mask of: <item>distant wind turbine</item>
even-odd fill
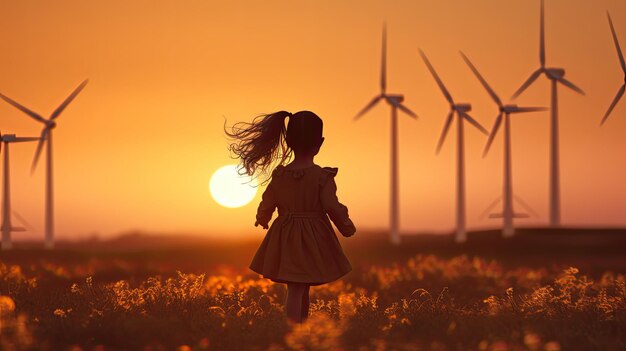
[[[379,102],[384,99],[391,107],[391,178],[390,201],[390,239],[393,244],[400,244],[399,225],[399,206],[398,183],[398,132],[397,111],[398,109],[417,120],[417,115],[402,104],[405,96],[397,94],[387,94],[386,89],[386,25],[383,26],[382,47],[382,57],[380,85],[381,93],[373,98],[353,119],[358,119],[366,113]]]
[[[560,83],[580,94],[585,94],[580,88],[564,78],[565,72],[564,68],[547,68],[545,65],[545,46],[544,13],[544,1],[541,0],[540,19],[540,68],[535,71],[530,76],[514,94],[513,99],[519,96],[525,90],[543,73],[551,82],[551,145],[550,188],[550,226],[555,227],[560,226],[561,220],[559,162],[559,148],[557,83]]]
[[[450,105],[450,111],[445,122],[443,130],[437,146],[437,154],[439,153],[455,115],[457,116],[457,192],[456,235],[455,239],[458,244],[467,241],[466,227],[465,200],[465,176],[464,137],[463,122],[466,121],[473,125],[486,135],[488,134],[487,130],[467,113],[471,110],[471,104],[465,103],[455,103],[453,99],[422,50],[420,50],[420,54],[446,99]]]
[[[1,246],[3,250],[12,249],[11,232],[24,231],[24,228],[13,227],[11,221],[10,186],[9,150],[9,143],[17,143],[35,141],[40,139],[36,137],[18,137],[14,134],[6,134],[2,135],[0,132],[0,150],[4,145],[3,170],[3,186],[2,209],[2,222],[1,226],[2,238],[2,244]]]
[[[604,116],[601,122],[602,125],[608,118],[610,114],[621,98],[623,96],[626,89],[626,64],[621,50],[615,30],[609,13],[607,12],[608,19],[614,42],[617,52],[621,67],[624,73],[624,82],[621,87],[618,91],[615,97]]]
[[[504,118],[504,170],[502,204],[503,206],[501,217],[503,218],[503,237],[510,237],[514,235],[513,217],[527,217],[525,216],[516,214],[513,209],[513,200],[514,198],[512,184],[511,147],[510,120],[510,115],[520,113],[543,111],[548,109],[541,107],[521,107],[510,104],[504,105],[501,100],[472,63],[466,55],[461,52],[462,57],[481,83],[490,96],[498,106],[499,112],[491,132],[484,150],[483,157],[486,156]],[[498,216],[490,216],[493,218]]]
[[[64,110],[81,91],[89,81],[85,79],[52,113],[48,119],[47,119],[0,93],[0,97],[10,104],[44,125],[35,154],[30,172],[34,172],[45,142],[47,145],[46,159],[47,163],[46,176],[46,201],[45,205],[46,210],[45,215],[45,247],[49,249],[54,248],[53,199],[53,177],[52,148],[52,131],[56,126],[56,120]]]

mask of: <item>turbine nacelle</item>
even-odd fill
[[[16,140],[17,138],[15,134],[4,134],[0,136],[0,140],[3,142],[11,142]]]
[[[503,113],[514,113],[518,111],[518,105],[514,104],[510,104],[502,106],[498,109]]]
[[[544,71],[548,77],[548,78],[557,80],[564,77],[565,73],[565,70],[562,68],[545,68]]]
[[[0,142],[8,143],[23,142],[37,141],[41,139],[37,137],[17,137],[16,134],[3,134],[1,135],[0,136]]]
[[[404,96],[399,94],[393,94],[391,95],[385,95],[383,96],[390,105],[396,106],[400,105],[404,100]]]
[[[44,124],[46,124],[46,128],[49,129],[54,129],[57,125],[57,123],[53,120],[49,120]]]
[[[468,112],[472,110],[471,104],[467,103],[459,103],[457,104],[452,105],[452,106],[453,109],[461,113]]]

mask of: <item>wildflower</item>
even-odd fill
[[[61,309],[57,309],[52,313],[56,316],[63,318],[67,317],[67,315],[65,311]]]
[[[531,350],[539,350],[539,349],[541,345],[541,341],[540,337],[536,334],[532,333],[526,333],[524,336],[524,344]]]
[[[217,315],[223,318],[225,317],[226,313],[223,308],[222,308],[218,306],[212,306],[208,308],[209,312]]]
[[[492,342],[491,349],[493,351],[507,351],[509,350],[509,346],[506,342],[502,341],[497,341],[493,343]]]
[[[324,313],[314,313],[304,323],[298,324],[293,324],[293,329],[285,337],[285,341],[288,347],[295,350],[338,350],[340,345],[340,338],[343,331],[338,326],[336,322]]]
[[[555,341],[553,341],[546,343],[544,346],[544,350],[547,351],[561,351],[561,348],[559,343]]]
[[[338,299],[339,303],[339,311],[341,319],[347,319],[356,314],[356,309],[354,301],[355,300],[355,296],[354,292],[349,294],[343,294],[339,295]]]
[[[198,343],[196,349],[201,350],[208,350],[210,346],[210,342],[208,338],[204,337],[206,338],[202,338]]]
[[[7,296],[1,296],[0,294],[0,316],[6,315],[12,313],[15,309],[15,303],[11,297]]]
[[[271,302],[268,296],[266,295],[261,295],[259,298],[258,302],[258,306],[260,307],[262,311],[268,313],[271,308]]]
[[[487,350],[489,346],[489,342],[486,340],[482,340],[478,345],[478,350],[482,351],[486,351]]]

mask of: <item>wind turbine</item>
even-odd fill
[[[513,200],[514,198],[512,184],[511,147],[510,120],[511,114],[524,113],[548,110],[546,108],[538,107],[521,107],[511,104],[504,105],[499,97],[482,76],[466,55],[461,52],[462,57],[481,83],[490,96],[498,106],[499,112],[494,124],[483,153],[483,157],[486,156],[504,118],[504,169],[503,188],[502,203],[503,207],[501,215],[493,215],[489,217],[496,218],[501,216],[503,220],[503,237],[510,237],[514,235],[513,217],[519,218],[526,217],[526,215],[516,214],[513,209]]]
[[[24,229],[22,228],[13,227],[11,223],[10,187],[9,153],[9,143],[17,143],[35,141],[40,139],[36,137],[18,137],[14,134],[6,134],[2,135],[0,132],[0,145],[4,145],[3,172],[3,187],[2,210],[2,223],[1,227],[2,237],[2,249],[12,249],[11,232],[24,231]]]
[[[464,121],[467,121],[487,136],[488,131],[467,113],[471,110],[471,104],[467,103],[455,103],[453,99],[422,50],[420,50],[420,54],[446,99],[450,105],[450,111],[445,122],[444,127],[437,146],[436,152],[439,153],[455,115],[457,116],[457,205],[456,218],[457,224],[455,241],[461,243],[467,240],[466,228],[465,199],[465,174],[464,139]]]
[[[398,183],[398,122],[397,111],[398,109],[413,118],[417,120],[417,115],[402,104],[405,96],[398,94],[388,94],[386,90],[386,25],[383,26],[382,47],[382,59],[380,85],[381,93],[373,98],[353,119],[357,120],[383,99],[391,106],[391,176],[390,201],[390,237],[392,244],[400,244],[399,227],[399,206]]]
[[[46,154],[46,159],[47,163],[46,174],[45,231],[45,247],[49,249],[54,248],[53,201],[53,183],[52,144],[52,131],[56,126],[56,120],[64,110],[81,91],[89,81],[85,79],[51,114],[49,118],[47,119],[0,93],[0,97],[10,104],[44,125],[39,140],[30,172],[34,172],[45,142],[47,147]]]
[[[624,82],[618,92],[608,109],[603,118],[601,122],[602,125],[606,121],[610,114],[621,98],[623,96],[626,89],[626,65],[616,34],[610,15],[607,10],[608,21],[611,29],[612,35],[616,48],[621,66],[624,73]]]
[[[540,67],[534,72],[530,76],[514,94],[513,99],[517,97],[526,89],[543,73],[551,82],[551,149],[550,156],[551,160],[550,173],[550,225],[557,228],[561,222],[560,198],[559,163],[558,114],[557,83],[560,83],[580,94],[585,94],[580,88],[564,78],[565,72],[564,68],[550,68],[545,66],[545,46],[544,13],[544,1],[541,0],[540,19]]]

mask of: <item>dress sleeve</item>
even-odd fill
[[[264,227],[268,226],[271,219],[274,211],[277,206],[277,204],[275,195],[271,181],[267,187],[262,196],[262,200],[259,205],[257,210],[256,221]]]
[[[338,171],[337,168],[324,167],[322,173],[320,180],[321,189],[320,196],[323,209],[328,215],[343,236],[348,237],[353,235],[356,231],[355,226],[349,217],[348,208],[344,205],[340,203],[336,194],[337,188],[334,178]]]

